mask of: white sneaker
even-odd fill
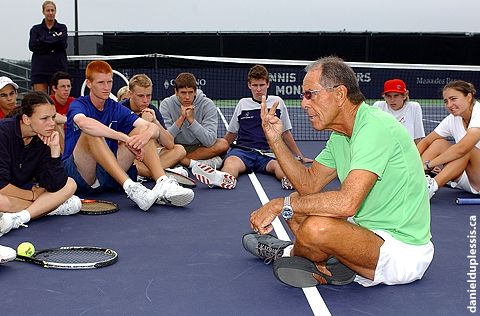
[[[14,260],[16,257],[16,252],[13,248],[1,245],[0,246],[0,264],[1,264]]]
[[[68,199],[62,204],[61,205],[51,212],[46,215],[72,215],[77,213],[81,210],[82,204],[80,198],[74,195]]]
[[[438,185],[436,181],[428,175],[426,175],[426,177],[427,189],[429,194],[429,198],[431,199],[438,189]]]
[[[214,185],[226,189],[233,189],[236,185],[237,180],[234,176],[228,173],[217,170],[207,165],[201,164],[197,164],[192,167],[192,172],[199,181],[210,186]]]
[[[188,170],[184,167],[179,165],[173,168],[167,168],[164,170],[168,170],[168,171],[183,175],[183,176],[188,177],[189,175]],[[167,175],[168,177],[168,174]]]
[[[134,182],[125,189],[128,198],[135,202],[143,211],[147,211],[153,204],[157,198],[156,194],[151,190],[142,185],[141,183]]]
[[[168,204],[179,206],[184,206],[188,204],[193,200],[194,196],[193,190],[180,186],[176,180],[168,177],[160,181],[158,181],[152,190],[157,196],[156,203],[161,205]]]
[[[22,220],[19,214],[17,213],[0,213],[0,236],[1,236],[7,233],[12,229],[16,229],[20,226],[24,226],[27,227],[27,225],[24,225]]]
[[[221,165],[222,167],[223,160],[219,156],[215,156],[215,157],[209,159],[203,160],[198,160],[199,163],[202,164],[209,166],[212,168],[216,169],[220,169]]]

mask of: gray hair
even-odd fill
[[[347,98],[354,104],[359,104],[365,101],[365,97],[360,90],[357,78],[352,68],[345,63],[341,58],[333,56],[327,56],[319,59],[308,65],[305,69],[306,72],[320,70],[321,74],[319,81],[320,85],[325,88],[343,85],[347,88]]]

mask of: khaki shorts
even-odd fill
[[[182,143],[182,147],[183,146],[187,153],[187,154],[192,152],[196,150],[201,147],[203,146],[201,144],[187,145],[183,145]]]

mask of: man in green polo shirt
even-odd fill
[[[414,143],[406,130],[390,115],[364,103],[365,98],[360,91],[354,71],[340,59],[335,57],[325,57],[307,66],[303,86],[302,107],[306,112],[314,130],[334,130],[323,151],[318,155],[310,169],[287,155],[288,150],[277,131],[281,131],[281,121],[273,115],[275,106],[267,113],[266,106],[262,107],[263,127],[269,143],[286,175],[291,181],[297,192],[286,198],[274,199],[251,214],[250,223],[255,233],[246,234],[242,239],[245,249],[268,262],[274,259],[274,274],[282,282],[299,288],[323,284],[343,285],[354,281],[366,286],[381,284],[400,284],[409,283],[421,278],[433,259],[434,247],[430,240],[430,207],[421,160]],[[277,216],[283,216],[295,236],[295,243],[280,240],[269,234],[272,229],[272,221]],[[327,191],[323,188],[335,178],[340,179],[341,187],[336,190]]]

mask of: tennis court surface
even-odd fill
[[[195,200],[186,208],[154,206],[147,212],[140,211],[123,193],[110,193],[88,197],[117,201],[120,205],[120,212],[107,215],[50,216],[31,222],[28,228],[20,228],[1,237],[0,244],[15,247],[23,241],[30,241],[39,249],[63,246],[95,246],[111,248],[119,252],[119,262],[109,267],[90,270],[56,270],[16,261],[0,266],[1,290],[0,315],[313,315],[315,310],[320,315],[464,315],[470,314],[467,307],[476,294],[470,285],[476,284],[476,258],[469,252],[476,239],[469,237],[476,228],[476,215],[480,207],[474,205],[456,206],[455,197],[469,197],[469,194],[448,188],[441,188],[431,201],[432,231],[435,253],[433,262],[422,280],[408,285],[365,288],[355,283],[345,286],[320,286],[310,289],[317,292],[309,302],[302,290],[281,285],[274,277],[271,266],[252,256],[243,249],[241,239],[244,233],[249,232],[249,213],[262,204],[248,175],[242,175],[235,190],[210,189],[199,182],[195,192]],[[269,199],[288,194],[272,176],[256,175]],[[325,142],[298,142],[305,155],[313,158]],[[472,268],[475,272],[468,275]]]

